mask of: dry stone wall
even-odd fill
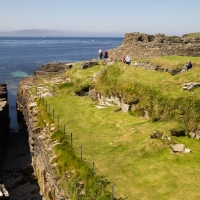
[[[163,34],[150,35],[138,32],[133,32],[135,33],[129,33],[125,34],[125,37],[123,42],[122,45],[117,48],[110,50],[109,51],[109,58],[114,61],[118,61],[122,59],[122,57],[128,55],[132,58],[154,57],[161,56],[169,56],[173,55],[182,56],[200,56],[200,39],[199,37],[193,38],[185,38],[177,36],[167,36]]]
[[[32,165],[34,169],[35,174],[38,179],[38,183],[40,187],[40,192],[43,197],[42,199],[49,200],[62,200],[69,199],[63,191],[58,185],[58,178],[54,172],[55,166],[51,162],[55,156],[53,150],[54,145],[57,145],[51,142],[48,127],[44,128],[40,127],[38,123],[37,113],[39,112],[39,108],[37,106],[36,100],[38,97],[37,93],[34,92],[30,93],[30,90],[37,87],[37,85],[39,89],[39,85],[37,77],[37,72],[34,77],[24,78],[20,81],[18,88],[17,97],[17,103],[18,119],[20,122],[23,117],[24,121],[24,126],[27,130],[28,137],[30,150],[32,158]],[[48,124],[45,125],[48,126]]]

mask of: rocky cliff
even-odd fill
[[[9,105],[7,101],[7,85],[5,84],[0,84],[0,177],[1,179],[2,175],[3,162],[6,148],[8,135],[9,133],[9,126],[10,122],[9,113]]]
[[[0,84],[0,199],[2,199],[7,196],[8,196],[8,194],[2,182],[3,166],[4,166],[6,150],[7,146],[7,142],[9,131],[10,118],[9,117],[9,105],[7,99],[7,85],[5,84]]]
[[[193,38],[186,38],[175,36],[167,36],[163,34],[150,35],[142,33],[136,32],[132,33],[127,33],[121,46],[112,50],[109,51],[109,58],[114,61],[119,60],[121,60],[123,56],[129,55],[132,58],[148,57],[165,56],[170,56],[174,55],[181,56],[200,56],[200,39],[199,37]]]

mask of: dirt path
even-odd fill
[[[26,135],[24,131],[23,130],[19,130],[19,131],[14,130],[9,133],[8,147],[5,164],[4,166],[3,177],[3,182],[5,186],[9,193],[10,198],[8,199],[13,200],[39,200],[43,199],[39,192],[39,187],[37,183],[37,180],[34,174],[33,168],[31,164],[31,157],[29,149],[28,140]]]

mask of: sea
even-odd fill
[[[103,37],[99,38],[95,37],[65,37],[61,38],[55,37],[16,37],[0,37],[0,83],[6,83],[8,92],[9,112],[11,120],[10,127],[16,130],[18,126],[17,122],[16,105],[16,94],[18,85],[22,77],[28,77],[32,76],[36,70],[41,70],[40,66],[48,63],[65,62],[73,62],[91,60],[98,57],[98,50],[100,49],[103,51],[112,49],[117,47],[121,45],[124,39],[125,38],[113,38],[111,37],[107,38]]]

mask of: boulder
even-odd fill
[[[185,145],[183,144],[171,144],[172,149],[174,153],[180,152],[184,152],[185,148]]]
[[[159,138],[160,139],[164,137],[164,136],[163,132],[158,131],[154,131],[154,133],[149,137],[152,138]]]
[[[189,153],[192,151],[188,148],[186,148],[184,144],[171,144],[172,149],[174,153]]]

